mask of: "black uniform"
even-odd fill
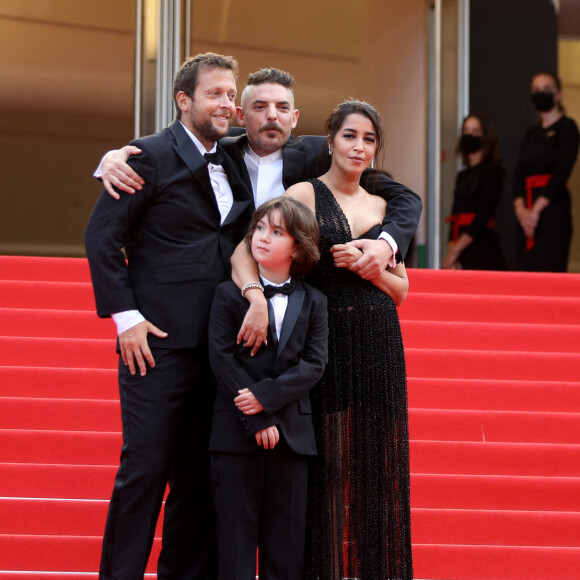
[[[518,228],[516,243],[516,270],[563,272],[567,270],[569,251],[572,234],[571,195],[566,185],[578,155],[579,135],[577,125],[573,119],[564,116],[547,128],[537,125],[528,130],[523,139],[514,176],[514,198],[522,197],[527,207],[531,207],[538,197],[542,196],[550,199],[550,204],[541,214],[533,242],[526,242],[522,227]]]

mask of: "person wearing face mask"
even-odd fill
[[[514,176],[514,208],[520,226],[517,240],[515,269],[523,271],[566,272],[572,232],[571,197],[567,183],[577,158],[579,142],[579,132],[574,120],[566,116],[562,101],[561,81],[554,73],[542,72],[533,76],[531,88],[531,100],[539,115],[539,122],[526,132],[522,141]]]
[[[462,132],[455,152],[461,155],[465,168],[458,173],[455,186],[452,213],[446,220],[450,225],[448,248],[442,266],[446,269],[454,268],[492,270],[505,270],[505,264],[499,240],[494,231],[495,210],[503,192],[505,170],[497,152],[497,139],[493,128],[481,115],[471,114],[463,120]]]

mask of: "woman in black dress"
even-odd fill
[[[505,270],[505,265],[499,240],[494,230],[495,211],[503,192],[505,172],[497,151],[497,139],[491,126],[481,115],[471,114],[463,122],[462,133],[457,146],[457,152],[461,154],[465,168],[457,175],[451,216],[446,221],[451,224],[447,253],[442,263],[442,268],[453,268],[491,270]]]
[[[514,176],[514,207],[519,224],[516,251],[516,270],[554,272],[566,272],[572,233],[571,196],[567,184],[578,154],[579,134],[576,122],[564,114],[560,79],[555,74],[542,72],[532,78],[531,99],[539,114],[539,123],[527,131],[523,139]]]
[[[329,315],[329,362],[322,380],[311,394],[318,455],[310,470],[307,557],[304,574],[307,580],[338,580],[354,578],[361,580],[409,580],[413,577],[411,552],[407,400],[405,359],[396,305],[403,301],[407,293],[408,281],[404,264],[389,268],[375,279],[365,280],[349,268],[361,255],[360,249],[348,243],[359,238],[377,239],[386,209],[385,200],[367,193],[359,184],[360,177],[380,148],[382,137],[379,115],[368,103],[347,100],[332,113],[327,123],[330,160],[330,169],[319,178],[294,185],[286,192],[315,210],[320,230],[320,263],[308,281],[327,295]]]

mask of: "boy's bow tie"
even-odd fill
[[[294,283],[290,282],[281,286],[265,285],[264,288],[264,293],[266,298],[270,298],[276,294],[282,294],[289,295],[298,288]]]

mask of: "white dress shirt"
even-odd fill
[[[274,313],[277,337],[279,340],[282,325],[287,307],[288,303],[288,295],[279,293],[272,296],[269,300],[272,306]],[[276,286],[282,286],[286,283],[290,283],[291,279],[290,278],[281,284],[276,284],[268,280],[261,275],[260,276],[263,285]]]
[[[233,195],[228,178],[222,166],[209,163],[208,166],[209,175],[211,183],[221,216],[221,224],[225,220],[233,204]],[[182,123],[183,127],[196,146],[202,156],[206,153],[215,153],[217,148],[217,143],[215,143],[210,151],[207,151],[194,134]]]
[[[284,193],[285,189],[282,182],[283,168],[282,148],[270,155],[263,157],[258,156],[248,145],[244,152],[244,160],[247,167],[251,182],[254,197],[255,207],[257,208],[266,201],[280,196]]]

